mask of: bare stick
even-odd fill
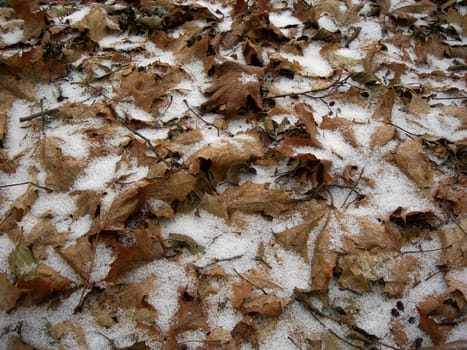
[[[342,208],[344,207],[352,192],[356,190],[355,189],[358,185],[361,179],[365,168],[363,167],[360,173],[358,178],[351,191],[350,190],[344,201],[340,208]]]
[[[33,182],[29,181],[26,182],[16,183],[12,184],[2,185],[0,185],[0,188],[5,188],[18,186],[27,185],[31,185],[38,188],[45,190],[50,193],[51,192],[53,192],[53,190],[47,187],[41,186]]]
[[[24,122],[32,120],[39,117],[43,117],[46,115],[53,116],[58,113],[59,109],[57,106],[56,108],[54,108],[38,112],[32,114],[28,116],[22,117],[18,120],[21,122]]]
[[[243,257],[243,253],[242,255],[238,255],[228,258],[214,258],[214,261],[200,268],[202,268],[203,269],[216,264],[220,262],[229,261],[235,260]]]
[[[415,251],[405,251],[401,252],[401,255],[406,254],[415,254],[419,253],[434,252],[443,250],[451,248],[453,246],[452,244],[448,245],[449,246],[439,248],[423,250]]]
[[[207,125],[210,126],[214,127],[217,131],[219,137],[220,132],[219,128],[212,123],[209,122],[204,119],[195,111],[192,108],[188,103],[186,99],[183,100],[183,101],[189,110],[199,119]]]
[[[299,346],[291,336],[288,336],[288,338],[292,343],[292,344],[298,348],[299,350],[303,350],[302,347]]]

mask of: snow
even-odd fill
[[[116,252],[102,241],[98,241],[89,282],[103,290],[112,284],[139,282],[150,275],[155,278],[154,286],[144,300],[157,310],[156,324],[164,334],[171,329],[181,289],[196,290],[197,282],[193,270],[202,271],[221,266],[227,275],[209,281],[219,291],[204,297],[203,304],[211,330],[218,327],[229,333],[245,315],[232,307],[232,281],[241,282],[240,274],[247,274],[254,269],[265,274],[279,287],[267,292],[290,301],[282,314],[275,319],[254,316],[260,349],[277,350],[295,349],[292,339],[303,345],[308,337],[327,331],[323,326],[345,336],[342,326],[327,319],[317,320],[294,296],[294,289],[309,289],[312,264],[293,251],[284,250],[275,240],[276,234],[303,223],[299,203],[295,212],[271,219],[259,214],[238,214],[229,222],[200,208],[177,213],[173,219],[154,218],[152,212],[171,203],[174,210],[177,204],[151,198],[144,204],[143,220],[153,220],[159,225],[164,244],[170,245],[170,233],[185,235],[204,247],[204,252],[195,254],[184,248],[177,255],[148,262],[114,282],[105,282]],[[369,144],[376,128],[385,124],[373,118],[374,101],[357,104],[337,98],[331,107],[328,99],[301,97],[274,100],[285,110],[270,116],[274,123],[296,125],[300,122],[292,107],[298,102],[305,102],[312,111],[319,133],[317,137],[323,147],[296,147],[294,153],[314,154],[319,159],[332,161],[330,173],[336,176],[336,183],[343,184],[340,176],[347,165],[356,167],[356,174],[362,174],[354,190],[366,197],[355,203],[356,195],[349,186],[326,186],[327,203],[334,205],[328,224],[332,251],[345,252],[346,237],[361,233],[359,220],[364,218],[374,222],[385,219],[399,207],[409,212],[433,210],[442,220],[448,219],[432,199],[432,189],[419,189],[390,159],[400,143],[414,134],[440,138],[455,142],[465,139],[467,134],[461,119],[438,107],[435,100],[428,100],[431,110],[422,116],[411,115],[399,101],[394,107],[391,122],[398,127],[398,136],[379,149],[370,149]],[[63,155],[89,161],[72,186],[71,191],[94,191],[103,195],[99,203],[101,211],[108,209],[114,198],[130,184],[148,176],[151,165],[140,167],[135,160],[125,161],[124,148],[131,136],[139,138],[122,125],[113,125],[102,144],[102,154],[95,155],[87,134],[88,129],[114,123],[110,120],[65,120],[48,116],[44,122],[19,123],[19,118],[44,109],[56,108],[65,102],[94,103],[108,102],[114,95],[112,84],[105,80],[89,82],[84,68],[91,58],[97,64],[91,73],[102,79],[110,72],[117,83],[121,74],[128,74],[127,66],[114,61],[109,54],[102,58],[89,51],[71,64],[68,79],[36,85],[37,102],[16,98],[6,112],[8,123],[3,148],[9,159],[18,159],[18,167],[12,174],[0,170],[0,185],[18,184],[0,190],[0,223],[13,201],[27,190],[29,180],[42,187],[47,176],[36,154],[38,142],[45,137],[61,138]],[[29,344],[39,349],[78,348],[77,337],[70,332],[58,341],[52,338],[50,327],[65,320],[81,325],[88,348],[105,350],[132,346],[142,335],[132,320],[126,319],[108,328],[98,326],[87,305],[78,314],[74,309],[81,301],[83,294],[82,278],[58,252],[60,248],[67,248],[89,233],[96,223],[90,213],[76,218],[77,194],[50,192],[37,187],[38,197],[19,220],[18,227],[28,240],[34,226],[46,219],[61,233],[67,236],[66,242],[58,247],[48,245],[42,262],[72,281],[76,289],[56,300],[54,305],[44,304],[0,312],[0,350],[8,348],[8,335],[19,334]],[[226,121],[226,131],[209,128],[187,108],[185,101],[209,123],[224,118],[218,114],[201,112],[199,107],[209,98],[203,93],[213,82],[201,60],[180,58],[176,52],[159,48],[142,33],[123,32],[104,36],[97,45],[107,53],[115,50],[139,70],[155,70],[162,76],[173,67],[185,71],[186,78],[166,92],[171,102],[155,113],[142,110],[129,100],[113,105],[118,113],[148,124],[137,131],[165,151],[169,132],[175,125],[201,129],[202,140],[193,144],[180,146],[179,162],[183,171],[188,171],[184,161],[204,147],[228,147],[236,151],[245,151],[242,140],[254,140],[244,131],[255,130],[265,139],[263,116],[240,117]],[[336,55],[358,61],[363,60],[370,45],[383,44],[388,50],[375,58],[378,62],[407,64],[407,69],[398,87],[432,87],[438,96],[452,97],[448,87],[465,90],[463,79],[420,78],[417,73],[429,73],[433,70],[447,71],[455,59],[439,59],[429,53],[427,65],[417,65],[412,47],[407,50],[413,62],[403,62],[400,49],[384,40],[392,33],[384,32],[378,18],[362,17],[358,25],[362,30],[352,43],[335,51]],[[434,230],[418,242],[405,242],[402,251],[424,251],[420,253],[406,253],[420,260],[420,268],[410,275],[411,281],[400,299],[405,308],[400,317],[411,341],[422,336],[424,345],[430,345],[429,337],[418,328],[417,306],[425,297],[449,292],[444,275],[438,272],[440,241]],[[328,305],[341,307],[355,316],[356,325],[387,343],[394,344],[389,327],[397,300],[388,298],[380,285],[376,284],[370,292],[358,293],[341,289],[334,277],[329,284]],[[323,42],[313,40],[303,46],[303,55],[293,54],[272,45],[263,46],[263,59],[268,64],[270,54],[276,52],[289,61],[299,63],[303,70],[291,79],[275,75],[271,84],[278,94],[306,91],[334,75],[334,70],[322,54]],[[186,40],[192,27],[200,28],[199,36],[210,31],[224,34],[232,28],[231,5],[214,1],[184,2],[206,6],[220,21],[193,20],[188,26],[179,26],[169,31],[170,38]],[[288,160],[268,158],[278,165],[251,164],[257,173],[240,174],[240,185],[247,181],[287,190],[291,197],[296,197],[295,186],[275,181]],[[292,13],[293,1],[271,1],[274,9],[269,15],[270,22],[285,34],[295,31],[300,36],[304,25]],[[340,130],[324,130],[319,127],[325,115],[351,120],[357,145],[351,145]],[[10,274],[9,258],[18,243],[11,238],[15,233],[1,231],[0,236],[0,273]],[[177,334],[177,340],[188,349],[198,349],[209,335],[204,330],[190,330]],[[227,60],[245,64],[242,43],[229,50],[219,47],[216,64]],[[71,14],[60,19],[62,24],[76,25],[89,13],[91,6],[75,5]],[[318,20],[319,27],[329,31],[346,33],[328,13],[322,13]],[[312,261],[316,240],[324,225],[324,219],[310,231],[308,242],[308,260]],[[11,45],[21,40],[24,30],[17,28],[0,35],[2,45]],[[466,339],[465,326],[460,322],[449,334],[447,341]],[[260,82],[260,76],[243,73],[239,79],[243,85]],[[467,268],[449,271],[459,281],[467,281]],[[436,182],[449,173],[439,161],[435,173]],[[392,263],[378,267],[380,275],[388,277]],[[235,186],[227,182],[216,184],[218,193]],[[313,299],[314,306],[327,314],[326,303]],[[414,1],[392,1],[391,10]],[[260,244],[264,247],[263,265],[257,257]],[[126,6],[109,1],[105,6],[122,9]],[[156,349],[162,346],[156,339],[146,342]],[[406,322],[410,317],[416,317],[416,323]],[[87,290],[90,299],[95,298],[94,292]],[[250,345],[244,343],[240,349],[250,349]],[[383,69],[376,73],[384,80]],[[367,86],[363,89],[371,93],[372,87]],[[339,3],[341,10],[346,10],[344,3]],[[426,23],[420,17],[417,23]],[[1,55],[7,57],[7,48]]]

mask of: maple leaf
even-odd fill
[[[249,103],[253,103],[258,108],[262,108],[262,103],[261,88],[264,69],[253,66],[242,65],[234,62],[225,62],[214,66],[214,78],[211,86],[204,92],[213,95],[200,106],[206,112],[216,112],[224,115],[229,118],[245,112],[249,109]]]
[[[422,152],[422,141],[417,139],[418,140],[408,140],[400,144],[397,150],[395,158],[398,165],[402,172],[412,180],[420,187],[430,187],[434,185],[431,164],[427,155]]]
[[[81,277],[87,284],[88,282],[90,268],[94,258],[94,250],[87,236],[82,236],[76,240],[75,244],[72,245],[66,248],[56,248],[57,251],[67,262]]]
[[[193,191],[197,180],[195,176],[184,171],[179,171],[172,174],[162,176],[161,178],[156,178],[155,182],[155,186],[151,190],[149,196],[162,200],[166,202],[170,203],[177,200],[182,201],[186,199],[188,194]]]
[[[102,214],[100,218],[101,230],[118,230],[123,228],[127,219],[136,211],[140,208],[145,201],[150,191],[155,185],[155,181],[145,178],[144,178],[129,186],[124,190],[118,193],[110,205]]]

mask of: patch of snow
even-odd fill
[[[97,158],[90,162],[84,171],[84,174],[79,177],[75,182],[74,187],[77,190],[88,190],[101,191],[105,190],[115,177],[115,173],[116,163],[120,160],[120,156],[114,155]]]

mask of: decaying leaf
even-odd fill
[[[107,281],[114,281],[129,271],[142,265],[143,264],[156,259],[160,259],[164,254],[164,247],[160,233],[160,227],[156,224],[151,224],[146,228],[136,228],[131,230],[127,230],[119,232],[110,232],[104,235],[103,240],[110,246],[114,248],[115,260],[111,263],[109,272],[106,278]]]
[[[129,186],[125,189],[117,194],[108,208],[101,214],[100,220],[101,230],[117,230],[123,228],[127,219],[137,210],[140,208],[146,199],[151,189],[155,186],[155,181],[145,178]]]
[[[231,332],[232,337],[238,347],[244,342],[248,342],[254,348],[252,349],[258,350],[259,346],[257,330],[252,318],[249,316],[245,316],[242,320],[235,325]]]
[[[282,314],[284,307],[290,302],[286,299],[272,295],[262,295],[243,302],[241,306],[241,309],[244,314],[259,314],[268,317],[274,317]]]
[[[11,272],[15,280],[28,279],[34,277],[36,273],[37,263],[29,247],[20,241],[16,246],[14,251],[10,255],[8,258],[10,272]]]
[[[324,116],[320,125],[320,129],[335,130],[340,130],[345,140],[350,143],[354,147],[358,147],[357,141],[353,131],[353,123],[352,121],[342,117],[336,117],[332,118]]]
[[[402,346],[404,346],[408,344],[409,340],[406,332],[404,328],[404,325],[401,320],[392,320],[390,326],[390,330],[393,337],[397,345]]]
[[[373,117],[379,120],[380,119],[387,123],[391,122],[393,106],[394,106],[395,98],[395,90],[391,89],[385,93],[379,102],[373,114]]]
[[[233,117],[249,109],[249,103],[253,104],[258,108],[262,108],[261,88],[263,72],[263,69],[255,66],[247,66],[232,62],[226,62],[215,66],[214,71],[214,79],[212,85],[205,92],[213,95],[200,107],[207,112],[215,111],[228,117]]]
[[[461,230],[459,227],[455,226],[450,228],[440,229],[438,232],[440,238],[442,249],[440,257],[440,265],[456,269],[461,269],[467,266],[467,239],[465,234],[465,230]],[[461,227],[465,228],[467,225],[466,219],[461,222]]]
[[[210,206],[216,206],[210,211],[219,213],[219,207],[224,208],[227,214],[230,216],[236,211],[244,213],[262,213],[269,216],[276,217],[289,209],[291,202],[290,198],[284,191],[275,189],[269,189],[267,184],[256,184],[251,182],[247,182],[237,188],[228,189],[218,196],[213,198],[209,203]]]
[[[341,348],[338,342],[338,338],[330,332],[318,332],[320,333],[315,333],[308,335],[306,340],[309,345],[308,350],[340,350]]]
[[[75,27],[82,31],[86,30],[88,35],[89,39],[96,43],[109,33],[109,29],[119,29],[118,24],[111,21],[109,15],[108,17],[103,8],[99,6],[92,6],[91,10],[84,16],[82,20],[75,24]]]
[[[308,253],[308,239],[311,231],[321,220],[327,214],[327,207],[321,202],[310,201],[307,205],[307,210],[308,212],[303,223],[279,233],[276,236],[276,240],[283,248],[297,252],[307,263],[309,258]],[[322,267],[316,267],[319,269]]]
[[[426,315],[424,311],[417,307],[417,309],[419,316],[419,328],[425,332],[430,338],[435,345],[439,345],[443,344],[452,328],[452,325],[441,325],[439,324],[431,318]]]
[[[5,311],[9,311],[15,307],[18,300],[25,291],[21,289],[16,287],[9,282],[5,273],[0,273],[0,310]]]
[[[60,146],[64,141],[58,138],[48,137],[41,145],[38,151],[41,163],[47,174],[45,184],[56,191],[61,192],[67,191],[73,184],[76,179],[87,163],[86,161],[76,159],[70,156],[64,156]]]
[[[188,158],[184,163],[190,167],[190,172],[195,175],[199,173],[201,169],[202,160],[206,160],[210,161],[210,165],[209,170],[212,174],[214,183],[217,183],[225,179],[230,168],[241,163],[247,163],[264,155],[263,147],[257,135],[253,134],[238,134],[235,137],[225,141],[203,147]]]
[[[182,332],[190,330],[204,330],[208,328],[207,320],[207,316],[205,311],[202,307],[201,302],[197,298],[186,291],[181,291],[179,298],[179,307],[173,319],[172,325],[169,333],[175,335]]]
[[[395,158],[398,165],[402,172],[406,175],[420,187],[430,187],[434,185],[431,164],[426,154],[422,152],[422,141],[417,139],[418,140],[407,140],[400,144],[397,150]]]

